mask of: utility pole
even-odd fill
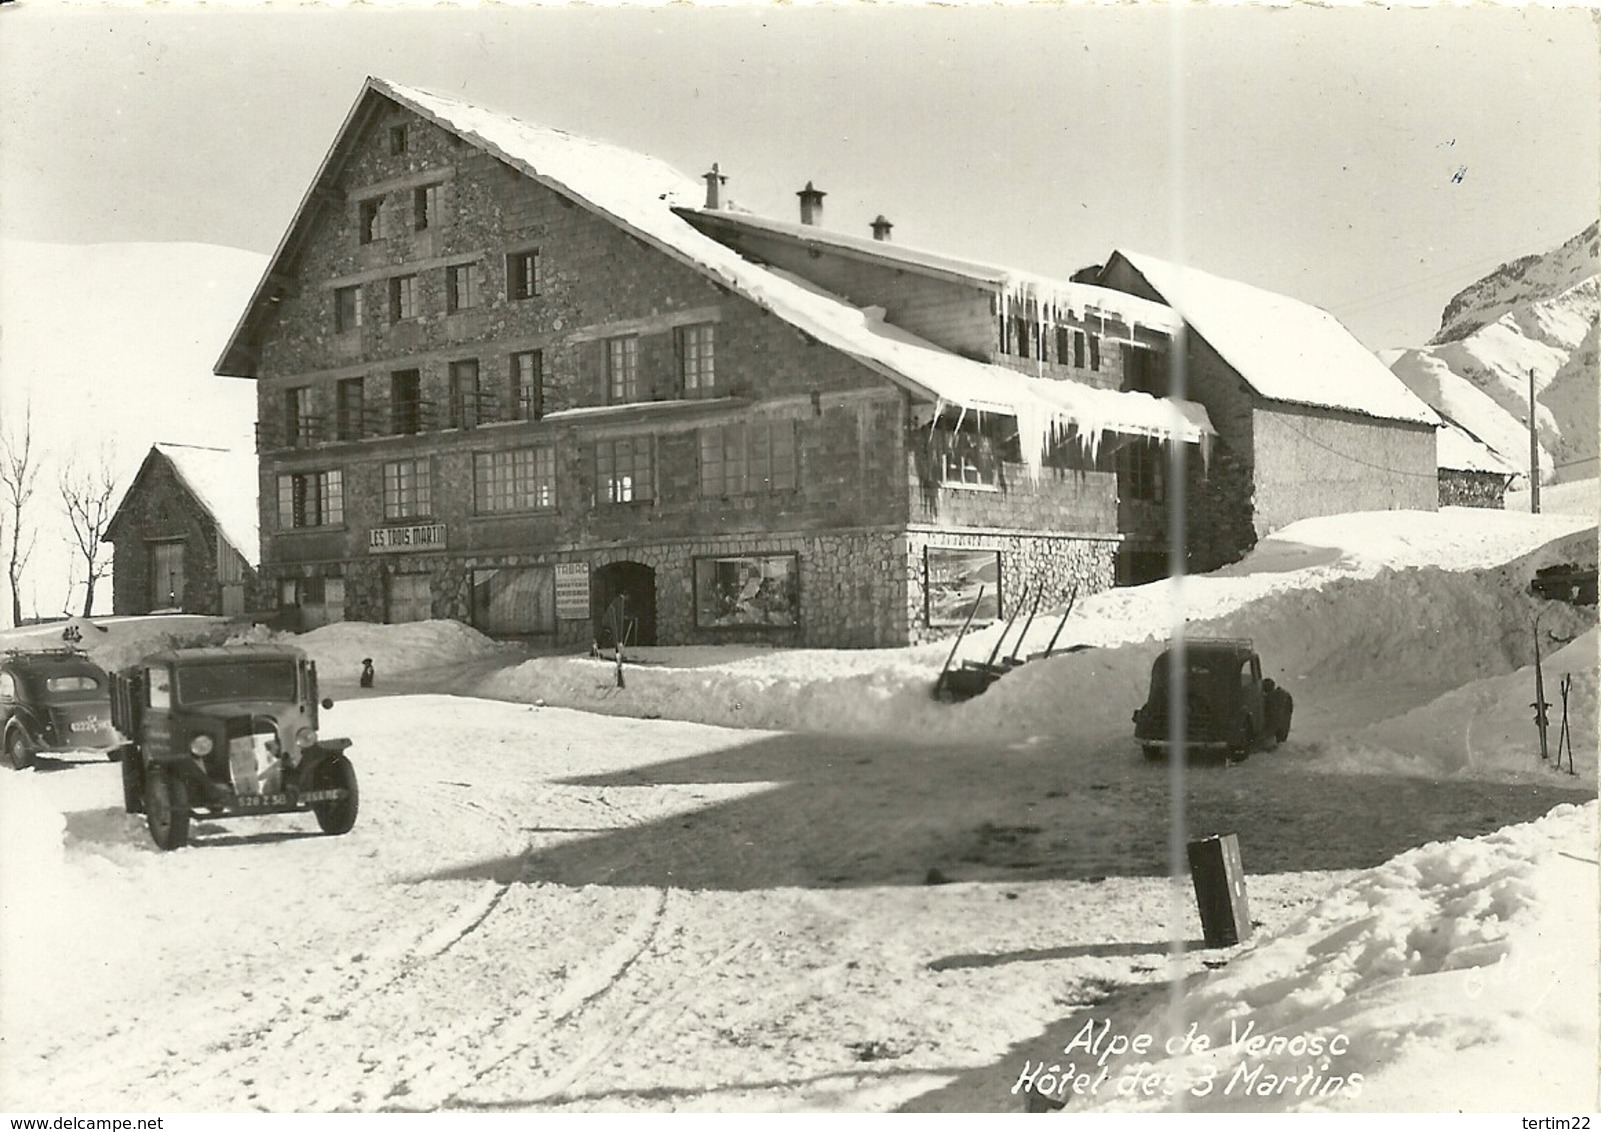
[[[1536,421],[1535,378],[1534,369],[1529,369],[1529,406],[1528,419],[1530,442],[1531,513],[1540,513],[1540,480],[1538,435]]]

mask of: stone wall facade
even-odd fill
[[[1441,468],[1438,473],[1438,506],[1473,507],[1495,509],[1504,509],[1505,496],[1512,478],[1505,474]]]
[[[1111,588],[1115,584],[1120,537],[1114,534],[1045,533],[1004,528],[956,530],[914,526],[906,532],[904,558],[908,644],[943,638],[958,632],[958,625],[930,623],[927,601],[927,554],[928,548],[1000,552],[1000,618],[1006,618],[1018,611],[1025,618],[1039,593],[1041,609],[1062,608],[1076,587],[1079,599]]]

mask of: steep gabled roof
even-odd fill
[[[1345,411],[1382,419],[1437,425],[1440,418],[1328,312],[1298,300],[1133,251],[1118,248],[1111,258],[1121,258],[1239,373],[1257,394],[1270,400]]]
[[[258,466],[254,453],[223,449],[157,442],[151,449],[124,495],[107,527],[105,541],[111,541],[111,536],[123,519],[124,510],[145,481],[155,461],[164,460],[172,469],[180,482],[214,521],[222,537],[254,568],[260,565],[258,493]]]
[[[1102,429],[1196,442],[1213,432],[1199,405],[1179,410],[1142,394],[1101,391],[1018,374],[1008,369],[966,359],[893,328],[840,298],[752,262],[694,227],[675,209],[690,209],[703,186],[657,159],[519,119],[444,96],[369,77],[216,368],[234,374],[248,362],[248,339],[277,279],[283,277],[328,193],[324,186],[348,158],[354,135],[382,98],[404,107],[766,310],[825,345],[838,350],[923,399],[1016,417],[1024,437],[1023,455],[1033,469],[1052,441],[1071,435],[1093,448]],[[1156,318],[1169,318],[1158,304],[1145,304]]]

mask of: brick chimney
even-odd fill
[[[800,199],[800,209],[801,221],[803,225],[815,226],[820,224],[822,216],[822,202],[826,193],[815,188],[810,180],[803,189],[796,194]]]
[[[720,210],[720,187],[727,182],[727,177],[720,174],[719,164],[714,163],[710,171],[702,175],[707,185],[705,208],[709,210]]]
[[[879,241],[889,241],[893,224],[881,214],[872,222],[871,227],[873,238]]]

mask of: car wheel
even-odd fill
[[[340,753],[331,757],[313,775],[313,789],[343,788],[348,792],[344,799],[313,803],[312,808],[322,832],[332,835],[346,834],[355,824],[359,807],[359,793],[356,774],[350,760]]]
[[[187,844],[190,815],[187,785],[178,776],[158,769],[147,775],[144,801],[149,831],[157,847],[164,851],[180,848]]]
[[[132,814],[144,812],[142,761],[137,754],[130,752],[121,758],[121,774],[125,807],[125,812]]]
[[[14,725],[6,732],[5,749],[8,764],[15,770],[25,770],[34,762],[34,751],[23,728],[19,725]]]

